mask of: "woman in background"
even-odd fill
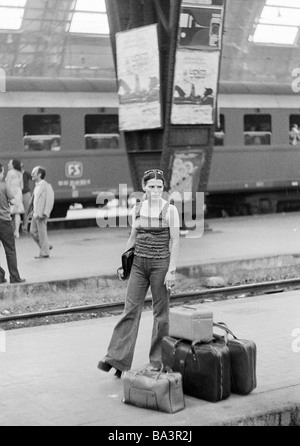
[[[14,197],[11,203],[11,214],[13,219],[14,227],[14,234],[15,238],[19,238],[20,234],[19,232],[20,228],[21,220],[21,214],[24,214],[24,209],[22,192],[23,188],[23,177],[21,165],[20,161],[14,159],[9,161],[8,166],[8,172],[5,181],[8,187],[11,191]]]
[[[141,316],[147,291],[151,287],[153,306],[153,314],[154,318],[149,358],[153,370],[160,370],[161,364],[161,342],[164,336],[169,336],[169,305],[170,291],[175,285],[176,276],[175,276],[179,245],[179,229],[180,225],[178,212],[175,206],[162,198],[165,182],[162,170],[153,169],[145,172],[142,181],[142,186],[145,193],[145,199],[134,207],[132,229],[131,234],[127,243],[126,250],[135,247],[134,260],[128,284],[123,316],[115,328],[105,358],[99,362],[98,368],[103,371],[108,372],[113,366],[116,370],[115,376],[120,377],[122,372],[131,369]]]
[[[22,233],[26,234],[28,233],[29,211],[29,207],[32,195],[31,192],[31,184],[32,180],[31,175],[27,170],[26,171],[22,162],[21,166],[21,170],[23,177],[23,184],[22,197],[24,209],[24,212],[22,226]]]

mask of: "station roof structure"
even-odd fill
[[[0,0],[0,69],[4,70],[7,78],[72,79],[91,80],[116,78],[104,0]],[[300,66],[300,0],[227,0],[220,82],[264,82],[280,84],[290,84],[293,79],[293,71]]]

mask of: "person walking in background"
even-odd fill
[[[3,181],[4,177],[4,168],[2,164],[0,164],[0,240],[4,248],[8,267],[10,275],[10,283],[22,283],[26,281],[20,277],[17,264],[17,260],[15,244],[14,232],[10,208],[10,203],[14,198],[14,194],[10,190],[8,185]],[[0,266],[0,273],[1,283],[6,282],[5,277],[5,271]]]
[[[37,166],[32,171],[31,177],[35,184],[34,192],[29,205],[29,212],[33,209],[32,221],[31,222],[30,232],[35,242],[36,242],[40,249],[39,255],[34,258],[38,259],[49,258],[49,250],[53,248],[49,244],[47,232],[47,223],[54,205],[54,192],[51,184],[45,181],[46,173],[45,169],[41,166]]]
[[[23,177],[23,188],[22,192],[23,202],[24,209],[25,211],[23,215],[22,232],[25,234],[29,233],[28,232],[28,225],[29,207],[31,199],[31,190],[30,188],[31,176],[29,172],[25,170],[24,165],[25,164],[21,164],[21,169]]]
[[[175,284],[176,278],[175,274],[179,245],[179,230],[180,224],[178,212],[175,206],[162,198],[165,182],[162,171],[154,169],[145,172],[142,181],[142,185],[146,198],[133,208],[133,221],[131,234],[127,243],[126,250],[135,247],[134,260],[128,284],[123,316],[115,328],[108,348],[107,355],[97,364],[100,370],[108,372],[113,366],[116,370],[115,376],[120,377],[122,372],[131,368],[137,338],[141,315],[146,295],[150,285],[152,293],[154,322],[153,327],[151,345],[149,356],[151,365],[153,370],[161,370],[161,342],[164,336],[169,336],[169,305],[170,291]]]
[[[14,228],[14,237],[19,238],[20,234],[21,214],[24,214],[24,209],[22,193],[23,187],[23,176],[21,170],[21,164],[19,160],[14,159],[9,161],[8,166],[8,170],[6,178],[6,183],[9,189],[13,193],[14,197],[11,203],[11,215],[13,216]]]

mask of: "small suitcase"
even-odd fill
[[[210,309],[201,304],[199,305],[191,305],[189,306],[185,305],[178,307],[170,308],[170,323],[169,334],[171,337],[180,338],[192,341],[196,340],[206,342],[213,340],[213,313]]]
[[[170,337],[164,337],[162,341],[162,360],[165,367],[170,367],[174,372],[178,372],[182,374],[183,384],[183,392],[188,395],[211,402],[216,402],[230,397],[230,365],[229,350],[225,343],[214,340],[208,343],[198,343],[197,341],[191,342]]]
[[[257,387],[256,370],[257,348],[255,343],[250,340],[238,339],[224,323],[214,323],[214,326],[224,330],[226,333],[225,337],[215,334],[214,337],[220,341],[224,340],[229,349],[230,354],[231,374],[231,392],[241,395],[246,395],[253,391]],[[229,339],[227,335],[231,335],[234,339]]]
[[[169,413],[175,413],[185,408],[185,404],[182,385],[182,377],[180,373],[173,373],[172,371],[164,374],[163,369],[159,372],[150,370],[150,364],[138,371],[134,371],[130,370],[123,373],[122,377],[124,393],[124,397],[123,402],[129,404],[139,407]]]

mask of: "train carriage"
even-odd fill
[[[219,103],[220,117],[219,128],[216,128],[215,141],[209,180],[207,201],[210,215],[238,215],[277,212],[300,209],[299,187],[300,183],[300,138],[296,139],[292,137],[292,128],[296,125],[300,127],[300,95],[293,92],[291,85],[238,84],[222,83],[220,87]]]
[[[115,80],[33,79],[10,79],[7,83],[7,92],[0,95],[0,162],[6,166],[11,157],[22,160],[27,170],[31,170],[33,166],[41,164],[46,168],[48,179],[54,186],[56,197],[55,209],[52,216],[64,216],[71,203],[77,202],[86,205],[95,205],[97,194],[104,191],[111,191],[118,196],[119,184],[127,184],[129,193],[133,188],[123,139],[118,130],[118,102]],[[221,82],[218,101],[220,121],[216,124],[215,141],[206,199],[207,216],[225,216],[287,211],[300,209],[300,130],[298,136],[297,125],[300,129],[300,94],[294,92],[291,86],[272,84],[236,84]]]
[[[127,184],[130,192],[131,184],[128,163],[121,136],[118,129],[118,101],[116,92],[115,81],[72,80],[64,79],[8,79],[7,92],[0,95],[0,162],[6,166],[10,159],[15,158],[23,161],[25,168],[30,171],[35,165],[44,165],[48,179],[54,187],[56,199],[52,217],[64,216],[70,204],[75,202],[95,206],[98,193],[104,191],[110,191],[118,195],[118,184]]]

